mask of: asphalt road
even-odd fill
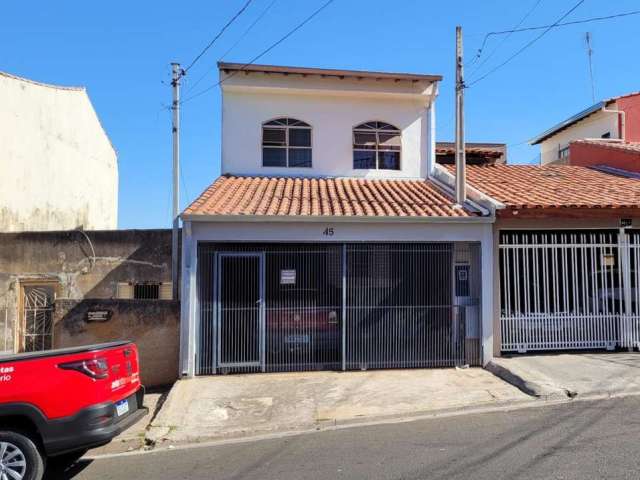
[[[475,480],[522,479],[640,479],[640,396],[599,401],[575,401],[569,404],[526,409],[509,412],[489,413],[347,429],[239,444],[166,451],[90,461],[82,460],[65,473],[56,472],[48,477],[59,479],[191,479],[244,479],[277,480],[300,479],[471,479]]]

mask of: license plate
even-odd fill
[[[290,335],[285,338],[285,343],[309,343],[309,335]]]
[[[129,411],[129,406],[128,401],[129,400],[125,399],[116,403],[116,410],[117,416],[121,416],[125,414]]]

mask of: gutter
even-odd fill
[[[495,218],[496,210],[506,209],[506,205],[498,201],[472,186],[467,183],[467,204],[472,208],[476,209],[485,215],[489,215]],[[428,178],[448,193],[453,194],[455,187],[455,176],[442,166],[436,163]]]

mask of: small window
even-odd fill
[[[122,282],[117,284],[116,297],[120,299],[160,300],[170,300],[172,297],[172,282],[141,282],[137,283],[131,282]]]
[[[353,130],[353,169],[375,169],[396,170],[400,170],[401,138],[401,134],[400,130],[392,125],[383,122],[373,121],[356,126]]]
[[[560,160],[564,160],[568,159],[569,155],[569,150],[570,152],[569,146],[562,148],[559,149],[558,154],[558,159]]]
[[[308,168],[312,166],[311,129],[310,125],[302,121],[290,118],[280,118],[263,124],[262,142],[263,160],[263,166],[268,167],[303,167]]]

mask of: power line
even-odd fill
[[[208,92],[230,78],[234,76],[240,71],[251,65],[287,39],[310,21],[335,0],[328,0],[304,20],[282,37],[274,43],[257,55],[247,63],[243,65],[240,69],[233,72],[228,76],[212,85],[191,96],[184,99],[181,103],[185,103],[194,99]]]
[[[184,70],[184,73],[188,72],[193,66],[207,51],[220,37],[229,26],[246,10],[253,0],[247,0],[241,9],[226,23],[217,34],[209,43],[195,58]]]
[[[507,64],[535,43],[563,20],[580,6],[586,0],[580,0],[569,10],[565,13],[555,22],[547,27],[541,34],[534,38],[505,60],[474,81],[467,85],[467,88],[476,84]]]
[[[482,44],[478,51],[478,56],[484,48],[488,40],[491,36],[495,36],[530,31],[541,30],[550,27],[560,27],[606,20],[640,14],[640,10],[633,11],[605,16],[593,17],[585,19],[548,25],[537,26],[521,28],[515,28],[510,30],[490,32],[485,35]]]
[[[474,67],[470,74],[476,71],[489,60],[506,40],[513,34],[515,30],[519,28],[536,9],[538,7],[542,0],[537,0],[530,10],[525,14],[514,28],[515,29],[506,34],[502,39],[490,53],[486,56],[485,56],[484,60]],[[482,45],[479,49],[477,53],[470,65],[474,65],[475,61],[479,60],[483,52],[484,47],[486,43],[487,36],[486,35]]]
[[[240,42],[252,29],[266,14],[276,2],[278,0],[272,0],[271,2],[249,26],[240,36],[235,43],[220,56],[221,60],[233,50]],[[186,93],[193,91],[198,84],[205,78],[209,75],[211,68],[210,68],[190,86]]]

